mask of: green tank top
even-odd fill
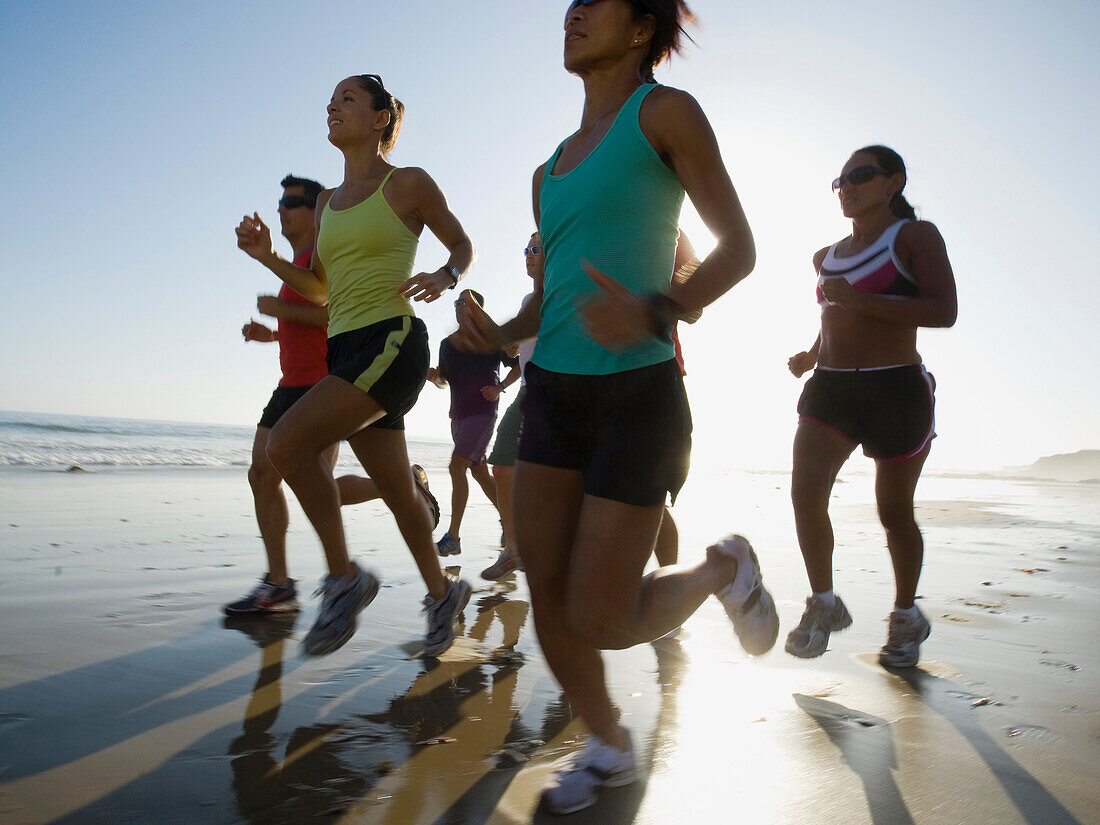
[[[398,287],[411,276],[419,239],[393,211],[383,195],[383,189],[395,170],[391,170],[374,193],[357,205],[339,211],[326,202],[321,218],[315,249],[325,269],[329,287],[329,337],[395,317],[415,315],[411,302],[397,293]]]
[[[685,193],[675,173],[664,164],[638,124],[642,102],[657,84],[640,86],[622,106],[605,137],[577,167],[563,174],[551,174],[562,148],[561,144],[546,164],[540,191],[540,233],[545,252],[544,288],[538,341],[531,359],[538,367],[561,373],[598,375],[615,373],[659,363],[674,358],[673,343],[653,338],[630,350],[614,353],[595,343],[585,332],[576,310],[577,303],[602,292],[581,268],[584,259],[635,293],[666,292],[671,284],[680,211]]]

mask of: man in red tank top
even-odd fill
[[[255,588],[242,598],[225,606],[226,615],[286,613],[298,610],[295,581],[289,578],[285,550],[289,515],[281,477],[266,455],[267,440],[272,427],[287,410],[315,384],[327,375],[327,310],[309,301],[284,284],[278,295],[260,295],[257,301],[257,311],[277,320],[276,330],[254,320],[242,327],[243,340],[279,344],[281,378],[257,425],[248,477],[253,493],[257,519],[268,562],[267,571]],[[282,181],[283,193],[278,209],[282,235],[292,244],[295,265],[309,267],[315,239],[314,206],[323,186],[315,181],[288,175]],[[333,445],[326,454],[331,466],[335,464],[339,445]]]

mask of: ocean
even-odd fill
[[[133,467],[245,467],[249,465],[255,427],[251,425],[232,425],[122,419],[102,417],[0,411],[0,467],[66,470],[75,467],[86,470]],[[430,469],[447,467],[450,455],[450,441],[427,439],[410,439],[409,446],[410,459]],[[352,451],[346,447],[341,452],[339,467],[349,469],[358,466]]]

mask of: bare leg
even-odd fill
[[[828,510],[829,498],[839,470],[856,446],[843,436],[831,429],[815,422],[804,421],[799,424],[795,434],[791,493],[797,534],[812,592],[824,592],[832,589],[834,536]]]
[[[304,511],[317,532],[324,550],[330,575],[345,576],[350,572],[345,536],[340,511],[340,496],[330,462],[330,446],[348,438],[385,413],[376,402],[349,382],[329,375],[292,406],[271,431],[267,448],[268,457],[295,493]]]
[[[677,526],[667,505],[664,510],[655,545],[655,555],[658,563],[661,567],[665,567],[676,564],[678,560],[678,553],[679,535]]]
[[[378,488],[373,479],[355,475],[344,475],[336,479],[341,506],[346,506],[358,504],[379,498],[380,494]]]
[[[876,461],[876,497],[880,520],[886,532],[887,543],[894,570],[896,586],[895,608],[906,609],[913,606],[923,561],[923,538],[914,516],[914,496],[917,483],[929,451],[926,447],[925,452],[906,462]]]
[[[265,427],[257,427],[252,453],[252,460],[248,476],[253,493],[257,519],[267,558],[268,569],[266,578],[269,582],[281,586],[285,584],[289,576],[286,558],[286,536],[289,524],[289,515],[286,499],[282,489],[282,477],[267,456],[266,450],[271,430]],[[335,465],[339,447],[338,442],[323,452],[331,470]]]
[[[627,740],[606,687],[600,648],[623,648],[661,636],[684,622],[708,596],[735,578],[737,564],[732,558],[711,552],[705,562],[690,568],[666,568],[642,579],[642,570],[652,551],[663,507],[637,507],[583,494],[583,478],[579,472],[521,462],[516,466],[516,523],[520,550],[527,568],[537,633],[546,658],[569,700],[595,734],[613,746],[624,748]]]
[[[252,450],[251,465],[248,472],[248,479],[253,493],[256,516],[267,559],[267,580],[277,585],[283,586],[288,578],[285,547],[289,518],[287,502],[281,486],[282,478],[267,456],[266,449],[271,429],[266,427],[257,427]]]
[[[471,465],[470,470],[472,475],[479,485],[487,497],[499,511],[497,486],[487,463],[483,462],[476,465]]]
[[[449,472],[452,484],[451,504],[452,508],[449,525],[447,532],[455,539],[459,539],[461,525],[469,494],[469,485],[466,476],[467,470],[471,465],[469,460],[453,454],[449,466]]]
[[[497,508],[500,514],[505,537],[505,549],[513,554],[517,554],[515,532],[514,508],[513,501],[515,470],[514,466],[504,465],[493,465],[492,472],[496,482],[497,498]]]
[[[372,428],[363,430],[349,439],[352,449],[376,485],[382,498],[394,516],[400,531],[412,554],[430,595],[434,598],[441,598],[447,593],[447,581],[441,568],[432,535],[432,520],[427,503],[416,488],[408,458],[404,430],[396,430]]]

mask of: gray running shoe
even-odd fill
[[[354,635],[357,625],[357,616],[375,597],[379,589],[379,580],[372,574],[360,569],[352,563],[354,574],[353,578],[327,576],[314,595],[322,594],[322,604],[314,624],[302,642],[303,651],[309,655],[323,655],[334,651],[341,647]]]
[[[593,805],[597,801],[599,789],[625,786],[638,780],[632,746],[623,751],[606,743],[597,736],[591,733],[584,748],[554,763],[553,772],[542,792],[541,799],[543,807],[550,813],[561,815],[573,813]]]
[[[448,591],[441,599],[434,599],[429,595],[425,597],[423,613],[427,615],[428,628],[424,643],[424,652],[426,656],[436,657],[446,651],[453,643],[455,636],[455,625],[470,598],[472,588],[468,582],[461,580],[448,580]]]
[[[457,555],[461,553],[461,546],[460,539],[456,539],[447,531],[437,543],[437,548],[438,554],[442,557],[450,555]]]
[[[918,609],[919,618],[913,619],[892,610],[889,619],[888,638],[880,653],[879,660],[882,665],[897,668],[913,667],[918,663],[920,644],[930,636],[931,625]]]
[[[737,558],[739,565],[736,580],[715,594],[721,602],[745,651],[752,655],[762,655],[773,647],[778,634],[779,622],[773,597],[763,585],[758,559],[748,540],[739,535],[729,535],[714,545],[716,551]]]
[[[806,606],[798,626],[789,633],[784,649],[791,655],[801,658],[814,658],[823,654],[827,648],[831,632],[847,629],[852,623],[852,618],[840,597],[835,597],[835,604],[831,609],[826,607],[818,597],[813,595],[806,600]]]
[[[486,580],[495,581],[500,580],[511,573],[518,570],[521,571],[524,569],[522,563],[517,555],[510,553],[507,549],[502,549],[495,563],[481,572],[481,577]]]
[[[419,464],[412,464],[411,469],[413,473],[416,486],[428,505],[433,521],[432,529],[434,530],[438,525],[440,518],[440,508],[437,500],[429,490],[428,479],[426,472]]]

